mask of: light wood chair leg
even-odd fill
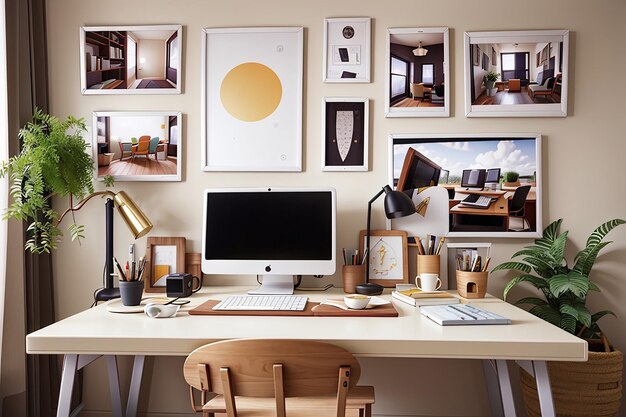
[[[285,399],[284,390],[283,368],[283,364],[273,364],[274,389],[275,393],[276,415],[278,417],[286,417]]]
[[[350,372],[350,366],[341,366],[339,369],[339,373],[337,393],[337,404],[336,417],[345,417],[346,403],[347,395],[349,386]]]
[[[220,372],[221,380],[223,388],[225,404],[228,417],[237,417],[237,413],[236,408],[230,377],[229,368],[220,368]]]

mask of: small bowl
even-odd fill
[[[355,294],[349,295],[344,296],[344,301],[348,308],[352,309],[356,309],[358,310],[366,308],[370,300],[370,296],[359,294]]]

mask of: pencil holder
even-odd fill
[[[343,289],[345,293],[349,293],[354,294],[356,291],[356,285],[365,283],[365,265],[344,265],[342,270],[343,284]]]
[[[119,281],[119,289],[122,302],[123,306],[135,306],[140,305],[142,297],[144,286],[143,281]]]
[[[456,276],[457,290],[460,296],[464,298],[474,299],[479,298],[484,298],[487,290],[488,275],[488,271],[480,272],[473,272],[456,270]]]
[[[417,275],[424,273],[429,273],[436,274],[440,277],[440,255],[421,255],[417,254]]]

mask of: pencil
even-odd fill
[[[344,265],[347,265],[347,259],[346,250],[347,249],[343,248],[343,253]]]
[[[113,257],[114,262],[118,270],[120,275],[119,279],[121,280],[119,281],[125,280],[127,279],[125,274],[121,267],[121,266],[115,257]]]
[[[418,245],[418,251],[420,255],[425,255],[424,247],[423,246],[420,238],[418,237],[420,236],[416,236],[416,241]]]
[[[439,255],[442,247],[445,240],[445,237],[441,237],[439,243],[435,252],[435,255]]]
[[[486,272],[491,258],[489,257],[487,257],[483,266],[482,271],[482,272]]]

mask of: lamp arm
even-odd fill
[[[68,213],[80,210],[89,200],[96,196],[102,196],[106,195],[115,196],[115,194],[111,191],[102,191],[96,192],[91,194],[79,202],[76,206],[70,207],[64,211],[56,222],[56,225],[59,225],[63,219]]]
[[[366,283],[369,283],[369,264],[370,250],[369,252],[370,244],[371,222],[371,209],[372,203],[378,199],[385,191],[385,188],[382,188],[368,203],[367,222],[367,226],[366,243],[364,257],[366,276]]]

